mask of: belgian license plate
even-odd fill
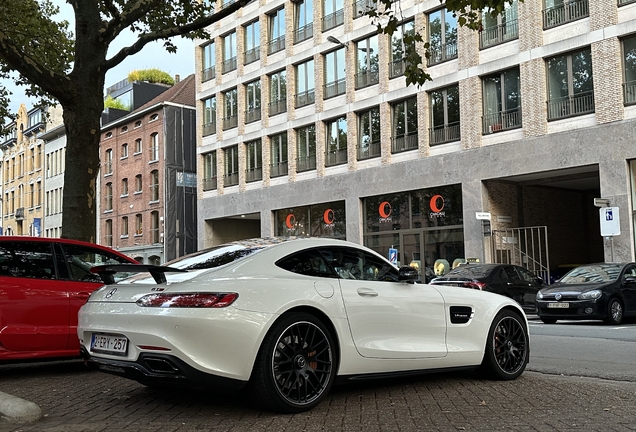
[[[569,303],[565,303],[561,302],[562,303],[548,303],[548,308],[569,308]]]
[[[91,351],[93,352],[120,356],[124,356],[127,354],[128,340],[125,336],[106,334],[101,334],[93,333],[91,341]]]

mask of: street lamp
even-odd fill
[[[333,36],[328,36],[327,39],[327,41],[341,46],[345,48],[347,48],[347,46],[342,42],[338,39]]]

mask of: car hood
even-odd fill
[[[541,290],[542,294],[551,294],[569,292],[576,293],[580,293],[594,289],[602,289],[611,286],[614,282],[608,282],[606,283],[592,283],[570,284],[557,283],[550,286]]]

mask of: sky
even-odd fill
[[[177,73],[182,79],[194,72],[194,46],[193,41],[178,37],[173,39],[173,43],[177,46],[177,53],[171,54],[164,49],[162,42],[156,42],[146,45],[141,52],[129,57],[116,67],[107,72],[105,86],[108,87],[126,78],[129,72],[136,69],[159,68],[174,77]],[[31,108],[33,101],[25,96],[23,88],[14,86],[12,81],[4,81],[3,83],[12,93],[10,107],[12,112],[16,112],[21,103],[25,103],[27,110]],[[63,0],[52,0],[53,3],[60,7],[59,20],[66,19],[71,23],[69,28],[74,31],[73,8]],[[113,43],[109,52],[110,57],[122,47],[132,44],[136,40],[131,33],[126,34],[122,33]]]

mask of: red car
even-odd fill
[[[99,276],[90,272],[90,268],[95,265],[122,263],[138,263],[132,259],[109,248],[89,243],[64,239],[14,236],[2,236],[0,240],[0,363],[8,361],[79,357],[79,343],[76,330],[78,311],[93,291],[104,284]]]

